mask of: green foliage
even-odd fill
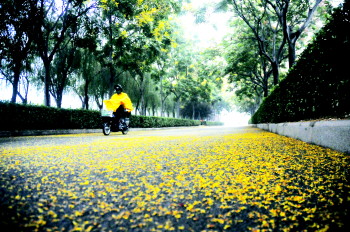
[[[296,58],[296,54],[303,50],[309,42],[310,35],[315,33],[324,22],[329,6],[325,9],[326,3],[319,7],[320,0],[314,1],[307,0],[287,1],[265,1],[243,0],[234,0],[230,1],[224,0],[226,3],[221,5],[221,9],[226,9],[230,4],[237,17],[232,22],[232,35],[226,39],[227,54],[226,58],[228,64],[227,71],[230,76],[230,82],[234,83],[235,87],[238,91],[236,93],[236,106],[245,112],[254,113],[256,109],[260,104],[263,97],[267,97],[275,86],[284,78],[286,67],[286,59],[288,58],[290,68],[294,63]]]
[[[221,94],[221,89],[223,81],[223,72],[225,65],[224,59],[221,56],[222,52],[219,47],[211,48],[204,50],[196,50],[196,44],[192,41],[187,41],[185,42],[178,38],[178,46],[169,53],[168,60],[164,63],[162,76],[158,78],[162,80],[161,85],[162,83],[163,98],[171,97],[175,103],[175,112],[176,116],[198,119],[210,119],[210,113],[216,111],[216,113],[220,112],[224,106]],[[204,105],[208,106],[204,111],[202,107],[192,107],[194,106]]]
[[[207,126],[222,126],[225,124],[222,122],[216,122],[210,121],[206,121],[205,124]]]
[[[0,113],[1,117],[0,126],[0,130],[4,131],[23,130],[36,130],[59,129],[96,129],[101,128],[102,123],[99,111],[67,109],[61,109],[43,106],[22,105],[10,103],[0,102]],[[138,116],[132,115],[130,127],[145,128],[166,127],[189,126],[196,126],[200,125],[200,121],[194,120],[167,118],[160,117]]]
[[[233,21],[235,28],[240,28],[240,33],[232,33],[232,40],[226,40],[223,45],[228,48],[225,52],[225,58],[228,64],[225,71],[229,76],[229,82],[233,84],[235,89],[235,105],[241,112],[254,113],[261,102],[262,97],[267,97],[273,85],[272,77],[273,71],[272,65],[259,49],[258,42],[254,39],[254,33],[245,25],[239,19]]]
[[[333,18],[322,30],[314,40],[303,53],[297,63],[289,72],[287,76],[273,92],[264,101],[256,113],[252,117],[252,123],[257,123],[294,121],[323,118],[326,117],[344,117],[350,114],[350,82],[348,66],[348,57],[350,53],[350,23],[349,19],[350,9],[350,3],[346,2],[343,9],[338,9],[333,13]]]
[[[188,102],[182,110],[181,108],[181,113],[184,117],[189,118],[195,117],[193,118],[199,120],[210,118],[210,116],[213,112],[212,106],[205,103],[194,103]],[[194,112],[196,114],[193,114],[193,110]]]
[[[60,109],[43,106],[37,106],[21,105],[8,103],[4,103],[0,102],[0,112],[2,120],[0,122],[0,130],[26,130],[33,129],[37,130],[50,129],[72,129],[95,128],[100,128],[100,113],[97,111],[77,110],[67,109]]]
[[[157,117],[149,116],[138,116],[132,115],[130,120],[131,122],[130,126],[132,127],[145,128],[168,127],[189,126],[197,126],[201,123],[197,120],[195,120],[179,119],[173,118]]]
[[[21,74],[25,71],[30,71],[30,63],[33,58],[33,54],[29,52],[33,51],[33,40],[30,35],[32,26],[32,21],[35,17],[33,13],[32,3],[34,3],[34,0],[17,1],[11,0],[6,0],[1,2],[0,9],[1,20],[0,27],[0,66],[1,76],[5,77],[5,79],[11,83],[13,87],[11,102],[16,102],[17,95],[21,98],[23,103],[27,101],[27,92],[22,97],[19,91],[19,87],[21,83]],[[28,81],[28,77],[24,78]]]

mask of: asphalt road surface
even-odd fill
[[[127,135],[117,132],[105,137],[102,133],[44,136],[0,138],[0,226],[11,231],[304,231],[343,231],[349,225],[350,193],[349,175],[350,171],[350,160],[348,155],[250,127],[204,127],[199,127],[150,130],[131,129]]]
[[[105,141],[109,140],[113,140],[120,137],[120,138],[133,140],[133,139],[144,136],[160,136],[158,137],[167,136],[207,136],[222,135],[234,133],[245,133],[245,130],[251,127],[204,127],[192,127],[170,128],[148,128],[144,129],[140,128],[131,128],[128,134],[124,135],[120,132],[113,132],[108,136],[104,136],[101,128],[101,133],[95,133],[79,135],[71,134],[66,135],[38,136],[14,137],[0,137],[0,145],[5,147],[20,146],[62,145],[67,144],[76,144],[96,142],[101,140]]]

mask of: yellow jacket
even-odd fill
[[[133,110],[132,102],[131,101],[127,94],[122,92],[123,93],[117,94],[117,93],[112,96],[110,100],[105,100],[103,101],[106,106],[107,109],[115,112],[119,107],[121,105],[123,105],[126,110],[130,112],[131,111]]]

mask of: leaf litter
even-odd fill
[[[246,133],[209,136],[158,136],[118,137],[106,140],[91,140],[87,143],[79,139],[80,143],[44,144],[37,146],[7,146],[0,148],[0,207],[1,225],[7,226],[23,231],[339,231],[345,229],[350,208],[349,155],[267,132],[256,133],[256,129],[246,129]],[[55,136],[61,140],[65,136]],[[56,139],[51,137],[49,141]]]

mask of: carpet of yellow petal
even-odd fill
[[[350,194],[349,174],[350,168],[350,160],[349,155],[281,136],[248,127],[244,133],[209,136],[158,136],[118,137],[74,144],[4,147],[0,148],[0,215],[1,225],[11,226],[23,231],[276,231],[340,231],[344,229],[349,218]]]

